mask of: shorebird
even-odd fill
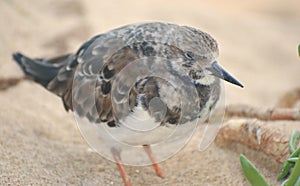
[[[77,52],[49,59],[32,59],[18,52],[13,54],[13,58],[20,66],[27,77],[40,84],[50,91],[62,98],[65,109],[77,112],[80,117],[87,118],[90,122],[105,126],[109,129],[120,132],[114,133],[123,137],[119,138],[134,145],[139,145],[143,147],[150,159],[158,176],[164,177],[164,173],[153,156],[150,147],[155,141],[156,135],[164,135],[163,130],[193,122],[200,118],[203,121],[208,117],[209,113],[215,106],[220,94],[220,78],[243,88],[243,85],[216,63],[219,52],[217,42],[207,33],[191,27],[159,22],[127,25],[96,36],[82,45]],[[120,157],[121,150],[117,147],[112,147],[111,152],[116,162],[125,185],[131,185],[130,179],[126,173]],[[152,133],[148,137],[144,134],[136,136],[121,130],[122,126],[136,127],[141,130],[148,127],[150,120],[150,127],[154,125],[158,134]],[[149,117],[148,124],[142,122],[134,123],[133,119],[137,117]]]

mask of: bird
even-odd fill
[[[219,83],[223,80],[243,88],[243,85],[219,65],[217,59],[219,55],[218,45],[215,39],[207,33],[192,27],[163,22],[147,22],[126,25],[95,36],[80,46],[76,52],[48,59],[38,58],[30,58],[18,52],[13,53],[13,57],[28,78],[41,85],[61,98],[66,111],[75,111],[79,118],[84,118],[95,125],[102,126],[113,134],[116,138],[133,146],[139,146],[145,151],[158,176],[165,178],[165,174],[152,153],[151,146],[159,141],[177,126],[185,126],[198,120],[204,121],[208,118],[210,111],[214,108],[220,97],[221,88]],[[117,165],[125,186],[132,184],[125,170],[121,157],[122,146],[112,142],[110,152]],[[177,132],[174,141],[185,135],[184,130]],[[135,129],[143,133],[131,132]]]

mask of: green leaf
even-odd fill
[[[300,43],[298,46],[298,54],[300,58]]]
[[[240,157],[240,161],[243,171],[243,172],[247,179],[250,183],[253,186],[269,186],[269,185],[266,181],[264,177],[260,174],[256,168],[245,156],[241,154]]]
[[[299,186],[300,184],[299,180],[300,174],[300,158],[298,158],[298,160],[295,165],[295,166],[292,171],[286,183],[286,186]]]
[[[290,162],[286,160],[283,164],[281,169],[281,173],[278,175],[277,180],[280,180],[284,178],[288,175],[289,172],[292,167],[292,163],[290,163]]]
[[[291,163],[295,163],[299,160],[298,159],[297,157],[292,157],[294,158],[288,158],[287,161]]]
[[[293,164],[287,160],[283,163],[283,164],[280,175],[276,178],[279,180],[282,179],[287,176],[287,175],[292,167]],[[300,155],[300,148],[296,149],[289,157],[290,158],[299,157]]]

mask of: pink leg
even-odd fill
[[[112,150],[112,154],[115,160],[117,165],[120,172],[121,177],[122,177],[124,184],[124,186],[130,186],[132,185],[130,180],[122,163],[120,157],[119,153],[113,149]]]
[[[145,151],[149,157],[151,161],[157,175],[158,176],[162,178],[166,177],[165,176],[164,172],[160,166],[156,163],[152,153],[151,149],[149,145],[143,145]]]

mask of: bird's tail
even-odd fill
[[[26,75],[28,77],[32,79],[36,82],[42,85],[47,89],[53,93],[61,97],[63,101],[66,110],[72,109],[72,79],[74,72],[74,68],[70,69],[68,67],[74,62],[75,58],[75,54],[69,54],[49,59],[32,59],[25,56],[19,53],[14,53],[13,56],[14,60],[18,63]]]
[[[51,81],[56,77],[60,69],[68,64],[70,56],[70,54],[61,56],[55,58],[47,59],[31,59],[20,53],[17,52],[13,54],[13,59],[17,62],[22,69],[26,76],[32,79],[36,82],[42,85],[47,88],[48,83]]]

